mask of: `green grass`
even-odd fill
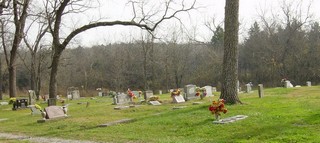
[[[197,105],[192,105],[193,100],[182,104],[169,104],[170,96],[166,94],[160,95],[160,99],[164,100],[166,104],[159,106],[144,105],[139,107],[120,110],[114,110],[115,105],[111,105],[113,99],[106,97],[99,97],[95,101],[88,98],[70,101],[69,112],[70,117],[64,119],[43,123],[35,122],[40,119],[40,115],[31,115],[29,110],[25,110],[11,111],[11,105],[5,106],[0,106],[0,118],[9,118],[9,120],[0,122],[0,132],[38,136],[54,137],[70,139],[99,141],[100,142],[148,142],[173,143],[234,142],[254,143],[259,142],[320,142],[320,138],[318,134],[320,131],[320,86],[287,89],[281,88],[264,89],[264,98],[258,98],[258,91],[248,94],[244,93],[238,95],[244,104],[240,105],[227,105],[228,113],[221,117],[225,118],[236,115],[246,115],[250,117],[233,123],[220,125],[218,124],[212,124],[213,117],[207,109],[212,100],[217,100],[218,96],[202,99],[203,104]],[[97,125],[125,118],[135,118],[135,122],[107,127],[97,127]],[[171,110],[175,106],[187,106],[187,108],[176,110]],[[79,102],[85,102],[90,101],[90,105],[87,109],[85,104],[76,104]],[[16,141],[1,139],[0,137],[0,142],[14,142]],[[41,104],[44,108],[46,104]]]

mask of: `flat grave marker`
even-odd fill
[[[135,119],[129,119],[131,118],[127,119],[123,119],[111,122],[99,125],[98,127],[106,127],[119,124],[124,123],[129,123],[135,121]]]
[[[150,101],[148,102],[152,105],[153,105],[157,106],[162,104],[158,101]]]
[[[243,115],[238,115],[231,117],[219,120],[220,121],[213,121],[214,124],[223,124],[230,123],[240,120],[247,118],[249,116]]]

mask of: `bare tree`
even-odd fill
[[[64,40],[60,41],[61,36],[60,31],[62,16],[67,13],[74,12],[75,9],[72,9],[72,5],[74,5],[78,0],[63,0],[61,1],[54,1],[53,10],[52,12],[47,11],[48,18],[49,22],[47,23],[52,23],[49,28],[52,35],[52,44],[53,54],[51,66],[50,65],[51,70],[49,90],[49,97],[53,100],[52,104],[55,105],[55,101],[57,93],[57,82],[56,80],[59,62],[60,57],[63,51],[69,43],[74,37],[80,33],[85,31],[96,27],[107,26],[121,25],[128,26],[132,26],[139,27],[146,30],[150,31],[154,31],[159,24],[165,20],[175,18],[178,13],[183,12],[189,11],[194,9],[195,1],[192,5],[187,7],[182,2],[182,8],[171,13],[171,5],[174,4],[172,0],[165,2],[165,8],[159,19],[156,21],[150,21],[152,17],[154,17],[157,13],[150,14],[142,12],[142,17],[140,18],[137,17],[137,13],[135,10],[136,3],[132,1],[132,6],[134,11],[134,15],[132,19],[127,21],[115,21],[95,22],[84,25],[74,30],[68,34]],[[51,3],[48,2],[46,3],[47,9]]]
[[[20,44],[23,38],[24,34],[24,30],[27,17],[27,11],[29,6],[30,0],[25,0],[21,2],[17,0],[13,0],[12,2],[13,8],[13,20],[15,28],[14,36],[11,49],[9,55],[7,52],[8,49],[4,45],[4,51],[8,68],[9,74],[9,96],[11,97],[15,97],[16,95],[16,61],[17,51]]]
[[[232,104],[241,103],[241,102],[238,97],[237,89],[238,73],[238,39],[239,23],[238,19],[239,15],[239,0],[226,0],[225,15],[225,26],[224,47],[223,67],[222,74],[222,86],[220,98],[224,99],[228,103]]]

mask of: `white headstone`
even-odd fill
[[[307,81],[306,84],[308,87],[311,87],[311,81]]]
[[[285,83],[285,88],[292,88],[293,86],[289,80],[286,80]]]
[[[212,86],[204,86],[204,87],[206,91],[206,96],[210,96],[208,97],[213,96],[214,96],[212,92]]]
[[[34,105],[36,101],[37,98],[35,94],[34,90],[28,90],[29,96],[29,105]]]
[[[173,96],[173,102],[176,103],[181,103],[185,102],[185,101],[182,95],[178,95],[180,96]]]

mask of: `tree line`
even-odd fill
[[[209,85],[214,86],[221,87],[221,74],[223,51],[223,28],[217,26],[216,33],[212,38],[211,42],[203,43],[199,43],[192,41],[188,43],[177,43],[174,39],[166,42],[152,42],[151,39],[135,41],[128,43],[124,43],[97,45],[90,47],[84,47],[80,46],[68,49],[62,54],[62,60],[57,79],[59,87],[64,92],[67,87],[74,86],[83,88],[85,90],[93,90],[100,87],[111,90],[119,91],[123,91],[129,88],[140,90],[165,90],[183,87],[187,84],[195,84],[199,86]],[[255,84],[262,83],[268,87],[274,87],[281,86],[280,82],[282,78],[286,78],[290,80],[295,84],[304,85],[306,81],[311,81],[315,84],[320,83],[320,65],[318,64],[320,52],[320,27],[318,22],[312,23],[309,28],[301,28],[291,32],[289,27],[277,26],[271,34],[269,30],[261,24],[255,22],[251,27],[248,33],[249,36],[239,45],[239,80],[242,85],[252,81]],[[20,56],[20,67],[18,71],[18,84],[19,88],[24,89],[30,88],[30,73],[27,68],[29,66],[22,66],[23,62],[30,63],[30,52],[27,50],[20,50],[20,54],[25,56]],[[48,86],[48,69],[44,68],[42,76],[45,87]],[[43,62],[50,62],[50,56],[46,56],[46,58]]]

